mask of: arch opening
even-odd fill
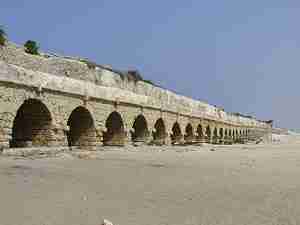
[[[219,134],[220,138],[223,138],[224,136],[224,129],[222,128],[219,129]]]
[[[194,141],[194,139],[193,128],[191,124],[190,123],[188,124],[187,125],[185,129],[185,136],[184,138],[186,143],[190,143]]]
[[[69,117],[67,124],[69,127],[69,131],[67,136],[68,138],[68,145],[71,146],[91,146],[96,145],[96,132],[93,118],[89,111],[85,108],[80,106],[73,110]]]
[[[132,141],[135,142],[146,142],[147,139],[149,135],[148,127],[147,122],[145,118],[141,113],[135,120],[132,128],[133,128],[134,131],[132,133]]]
[[[203,129],[201,124],[200,123],[197,127],[196,134],[197,132],[197,141],[198,141],[202,140],[204,136]]]
[[[121,116],[118,112],[114,111],[108,117],[105,124],[107,130],[104,132],[103,137],[103,143],[104,145],[115,146],[123,146],[125,143],[125,138],[126,136],[124,128],[123,120]]]
[[[172,128],[172,132],[171,137],[172,144],[180,144],[182,141],[182,137],[183,137],[180,126],[178,122],[175,122]]]
[[[214,138],[218,138],[218,132],[217,128],[214,128],[213,135]]]
[[[206,128],[205,133],[206,136],[206,140],[209,144],[211,141],[211,130],[209,124]]]
[[[153,133],[153,140],[154,144],[162,145],[165,144],[166,130],[164,122],[162,118],[161,118],[157,120],[154,126],[155,130]]]
[[[10,142],[10,147],[29,147],[33,146],[35,147],[46,146],[50,146],[53,139],[53,135],[51,127],[52,123],[52,118],[50,112],[46,106],[40,100],[32,99],[28,99],[22,104],[18,110],[15,118],[14,119],[12,131],[12,139]]]

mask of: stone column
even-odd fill
[[[166,132],[164,140],[164,144],[170,146],[172,145],[171,134],[170,136],[171,133]]]
[[[11,137],[11,130],[7,128],[2,128],[4,129],[0,129],[0,153],[1,151],[1,150],[5,148],[9,148]]]
[[[149,129],[147,137],[145,141],[145,143],[149,145],[153,144],[153,137],[152,133],[153,135],[153,130],[151,129]]]
[[[124,146],[132,146],[133,144],[132,138],[132,134],[133,130],[131,129],[126,129],[124,132],[125,135]]]
[[[53,136],[52,140],[49,141],[50,146],[68,146],[68,139],[67,134],[68,136],[69,129],[68,127],[62,128],[64,127],[54,126],[52,129],[52,136]]]

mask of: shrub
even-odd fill
[[[24,44],[25,50],[25,52],[33,55],[39,55],[38,48],[39,50],[39,47],[35,41],[29,40]]]
[[[6,33],[2,27],[0,27],[0,44],[1,46],[5,45],[6,39]]]
[[[92,70],[96,69],[97,65],[97,64],[93,62],[88,60],[89,59],[80,59],[80,61],[86,64],[88,68]]]
[[[155,84],[150,80],[143,80],[144,82],[155,86]]]

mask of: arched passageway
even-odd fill
[[[135,142],[146,142],[149,135],[148,127],[147,122],[145,118],[141,113],[135,120],[132,128],[133,128],[134,131],[132,133],[132,141]]]
[[[118,112],[114,111],[108,117],[105,124],[106,128],[106,132],[103,133],[103,143],[104,145],[115,146],[123,146],[125,143],[125,134],[123,121],[121,116]]]
[[[153,143],[158,145],[162,145],[165,144],[166,130],[164,122],[162,118],[161,118],[157,120],[154,126],[155,130],[153,133]]]
[[[178,122],[175,122],[172,128],[172,132],[171,137],[172,144],[180,144],[182,141],[182,137],[183,137],[180,126]]]
[[[209,143],[211,142],[211,130],[209,124],[206,128],[205,134],[206,136],[206,142]]]
[[[201,124],[200,123],[197,127],[196,134],[197,132],[197,141],[203,141],[204,135],[203,129]]]
[[[222,144],[224,143],[224,130],[225,129],[221,128],[219,130],[219,143]]]
[[[224,136],[224,129],[222,128],[219,129],[219,134],[220,138],[223,138]]]
[[[27,99],[21,106],[18,110],[15,118],[13,123],[12,134],[12,139],[10,142],[10,147],[25,147],[36,146],[34,147],[43,146],[49,146],[51,141],[53,140],[53,136],[51,128],[52,120],[51,115],[48,109],[40,100],[32,99]]]
[[[188,124],[187,125],[185,129],[185,136],[184,138],[186,143],[192,143],[194,140],[193,128],[191,124],[190,123]]]
[[[92,146],[96,145],[96,132],[94,124],[94,121],[91,114],[90,113],[86,108],[80,106],[74,109],[69,117],[67,125],[69,126],[68,139],[68,145],[71,146]]]

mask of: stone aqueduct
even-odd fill
[[[179,144],[208,143],[221,144],[244,143],[261,139],[268,139],[270,135],[272,124],[236,114],[227,113],[221,109],[203,102],[191,99],[141,81],[131,79],[109,68],[101,66],[96,66],[92,68],[87,63],[77,59],[44,54],[37,56],[26,54],[22,48],[10,43],[4,47],[0,47],[0,148],[39,146],[77,146],[92,149],[102,145],[128,145],[134,143],[144,143],[162,145]]]

